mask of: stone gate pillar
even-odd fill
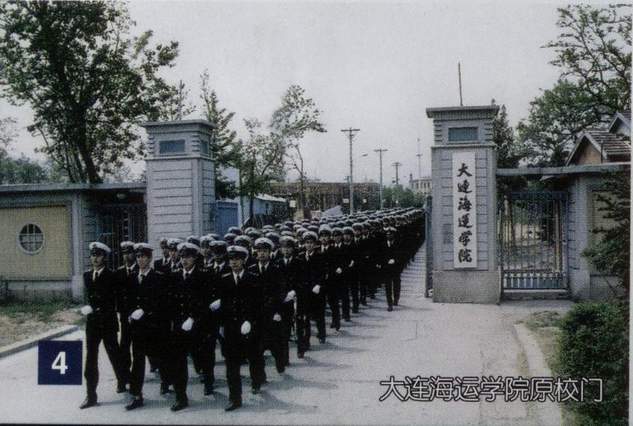
[[[495,146],[492,142],[492,123],[500,107],[494,105],[483,106],[427,108],[427,116],[433,119],[434,129],[434,145],[432,149],[432,186],[433,196],[432,223],[433,253],[432,277],[434,302],[471,303],[498,303],[500,296],[500,284],[496,254],[496,155]]]
[[[147,189],[146,191],[148,242],[158,251],[160,237],[185,238],[190,235],[200,236],[212,232],[214,228],[212,213],[212,206],[215,201],[214,165],[211,155],[211,147],[213,132],[213,125],[205,120],[184,120],[182,121],[150,122],[142,124],[150,136],[147,147],[146,170]]]

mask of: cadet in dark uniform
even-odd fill
[[[386,297],[388,305],[388,311],[393,311],[393,305],[397,306],[399,301],[401,284],[400,279],[400,267],[399,263],[400,259],[400,255],[398,245],[395,240],[396,229],[392,227],[388,227],[386,230],[386,240],[383,244],[382,248],[382,266],[384,277]]]
[[[240,246],[229,246],[228,251],[229,261],[231,272],[222,276],[220,283],[220,304],[218,308],[221,314],[225,344],[225,361],[230,403],[224,410],[232,411],[242,406],[242,389],[240,373],[240,367],[244,354],[248,359],[253,391],[258,393],[264,378],[264,364],[257,335],[259,326],[257,322],[263,302],[263,296],[256,277],[245,269],[244,264],[249,251],[245,248]]]
[[[262,335],[262,357],[265,350],[269,348],[275,361],[276,368],[279,373],[284,373],[287,360],[283,353],[284,343],[288,340],[282,320],[283,303],[287,293],[285,283],[278,265],[271,260],[270,256],[274,246],[272,241],[265,237],[255,240],[254,247],[257,259],[257,263],[249,268],[249,272],[257,276],[259,285],[262,289],[264,301],[260,322]]]
[[[167,365],[170,372],[169,377],[176,394],[176,402],[171,407],[171,411],[178,411],[188,406],[188,399],[186,391],[188,376],[187,356],[192,350],[195,331],[192,331],[194,327],[200,327],[200,319],[209,307],[205,304],[204,285],[205,275],[203,271],[195,265],[200,248],[190,243],[181,243],[178,248],[181,258],[183,269],[170,273],[169,305],[171,328]]]
[[[81,308],[82,315],[87,316],[86,329],[86,356],[84,376],[86,380],[87,396],[79,408],[83,409],[97,405],[97,395],[96,391],[99,377],[98,364],[98,356],[99,346],[102,340],[117,379],[117,393],[126,392],[125,383],[129,380],[122,364],[119,346],[117,341],[118,323],[116,312],[116,297],[118,290],[115,276],[106,266],[105,261],[106,257],[111,251],[107,245],[99,242],[93,242],[89,245],[92,270],[84,273],[84,293],[87,304]]]
[[[131,328],[133,355],[132,370],[130,380],[130,393],[133,397],[132,401],[126,406],[126,410],[136,409],[143,405],[143,396],[142,391],[145,374],[145,357],[159,356],[166,349],[159,344],[164,340],[169,331],[165,313],[165,275],[150,268],[152,257],[152,247],[146,243],[137,243],[134,247],[138,263],[139,269],[132,282],[125,292],[126,311],[130,313],[127,320]]]
[[[115,272],[118,287],[117,304],[117,311],[119,315],[120,327],[120,339],[119,343],[122,367],[129,373],[131,366],[131,343],[130,324],[128,320],[129,313],[126,308],[124,301],[125,295],[138,273],[138,267],[134,250],[134,243],[130,241],[124,241],[119,244],[123,256],[124,264],[118,268]]]
[[[298,298],[297,305],[297,325],[298,355],[301,359],[305,351],[309,350],[310,346],[311,326],[311,321],[315,321],[317,328],[317,337],[322,344],[326,342],[325,311],[327,287],[324,283],[324,276],[323,263],[321,259],[320,254],[316,249],[316,243],[318,239],[317,234],[311,231],[303,232],[303,239],[305,247],[305,252],[302,256],[302,273],[300,277],[300,286],[302,289],[301,293],[297,293]]]
[[[282,309],[282,322],[284,325],[286,338],[282,351],[286,360],[285,365],[289,366],[289,347],[288,342],[295,320],[295,302],[298,302],[298,293],[303,290],[299,289],[300,274],[302,269],[300,258],[294,254],[296,242],[291,236],[282,236],[280,239],[280,255],[277,263],[285,280],[287,293],[284,299]]]
[[[169,273],[171,268],[170,264],[171,262],[170,256],[170,252],[167,238],[160,238],[160,247],[162,254],[162,258],[155,260],[153,266],[154,270],[161,272],[165,274]]]

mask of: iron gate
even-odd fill
[[[122,255],[120,251],[120,243],[127,240],[137,242],[142,242],[146,241],[147,231],[147,221],[146,206],[143,204],[116,204],[114,205],[105,205],[99,206],[97,213],[98,218],[97,222],[98,226],[97,232],[98,240],[108,245],[112,250],[110,255],[109,264],[111,268],[116,268],[123,263]]]
[[[568,276],[567,271],[567,220],[568,214],[567,193],[560,191],[527,191],[508,193],[499,200],[497,230],[499,239],[498,252],[503,290],[513,290],[566,289]]]

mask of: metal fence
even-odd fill
[[[526,191],[524,192],[511,192],[499,198],[497,230],[499,243],[498,254],[503,290],[512,289],[567,289],[567,234],[568,200],[566,191]]]
[[[112,268],[116,268],[123,263],[122,255],[120,249],[120,242],[128,240],[136,242],[147,240],[147,219],[146,206],[143,204],[114,204],[99,206],[97,213],[98,235],[98,240],[108,245],[112,250],[110,255],[109,264]]]

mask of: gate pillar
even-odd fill
[[[464,303],[497,303],[500,298],[500,284],[496,253],[496,152],[492,137],[493,121],[500,107],[494,105],[480,106],[431,108],[426,109],[427,117],[433,119],[434,131],[434,144],[432,148],[432,196],[433,202],[432,217],[433,261],[432,268],[433,302]]]
[[[215,200],[214,164],[212,160],[211,144],[213,140],[213,125],[205,120],[184,120],[180,121],[150,122],[142,124],[148,134],[146,169],[147,190],[146,191],[148,242],[154,249],[157,256],[161,255],[159,249],[159,238],[164,237],[186,238],[191,235],[199,236],[212,232],[214,226],[211,211],[212,204]]]

